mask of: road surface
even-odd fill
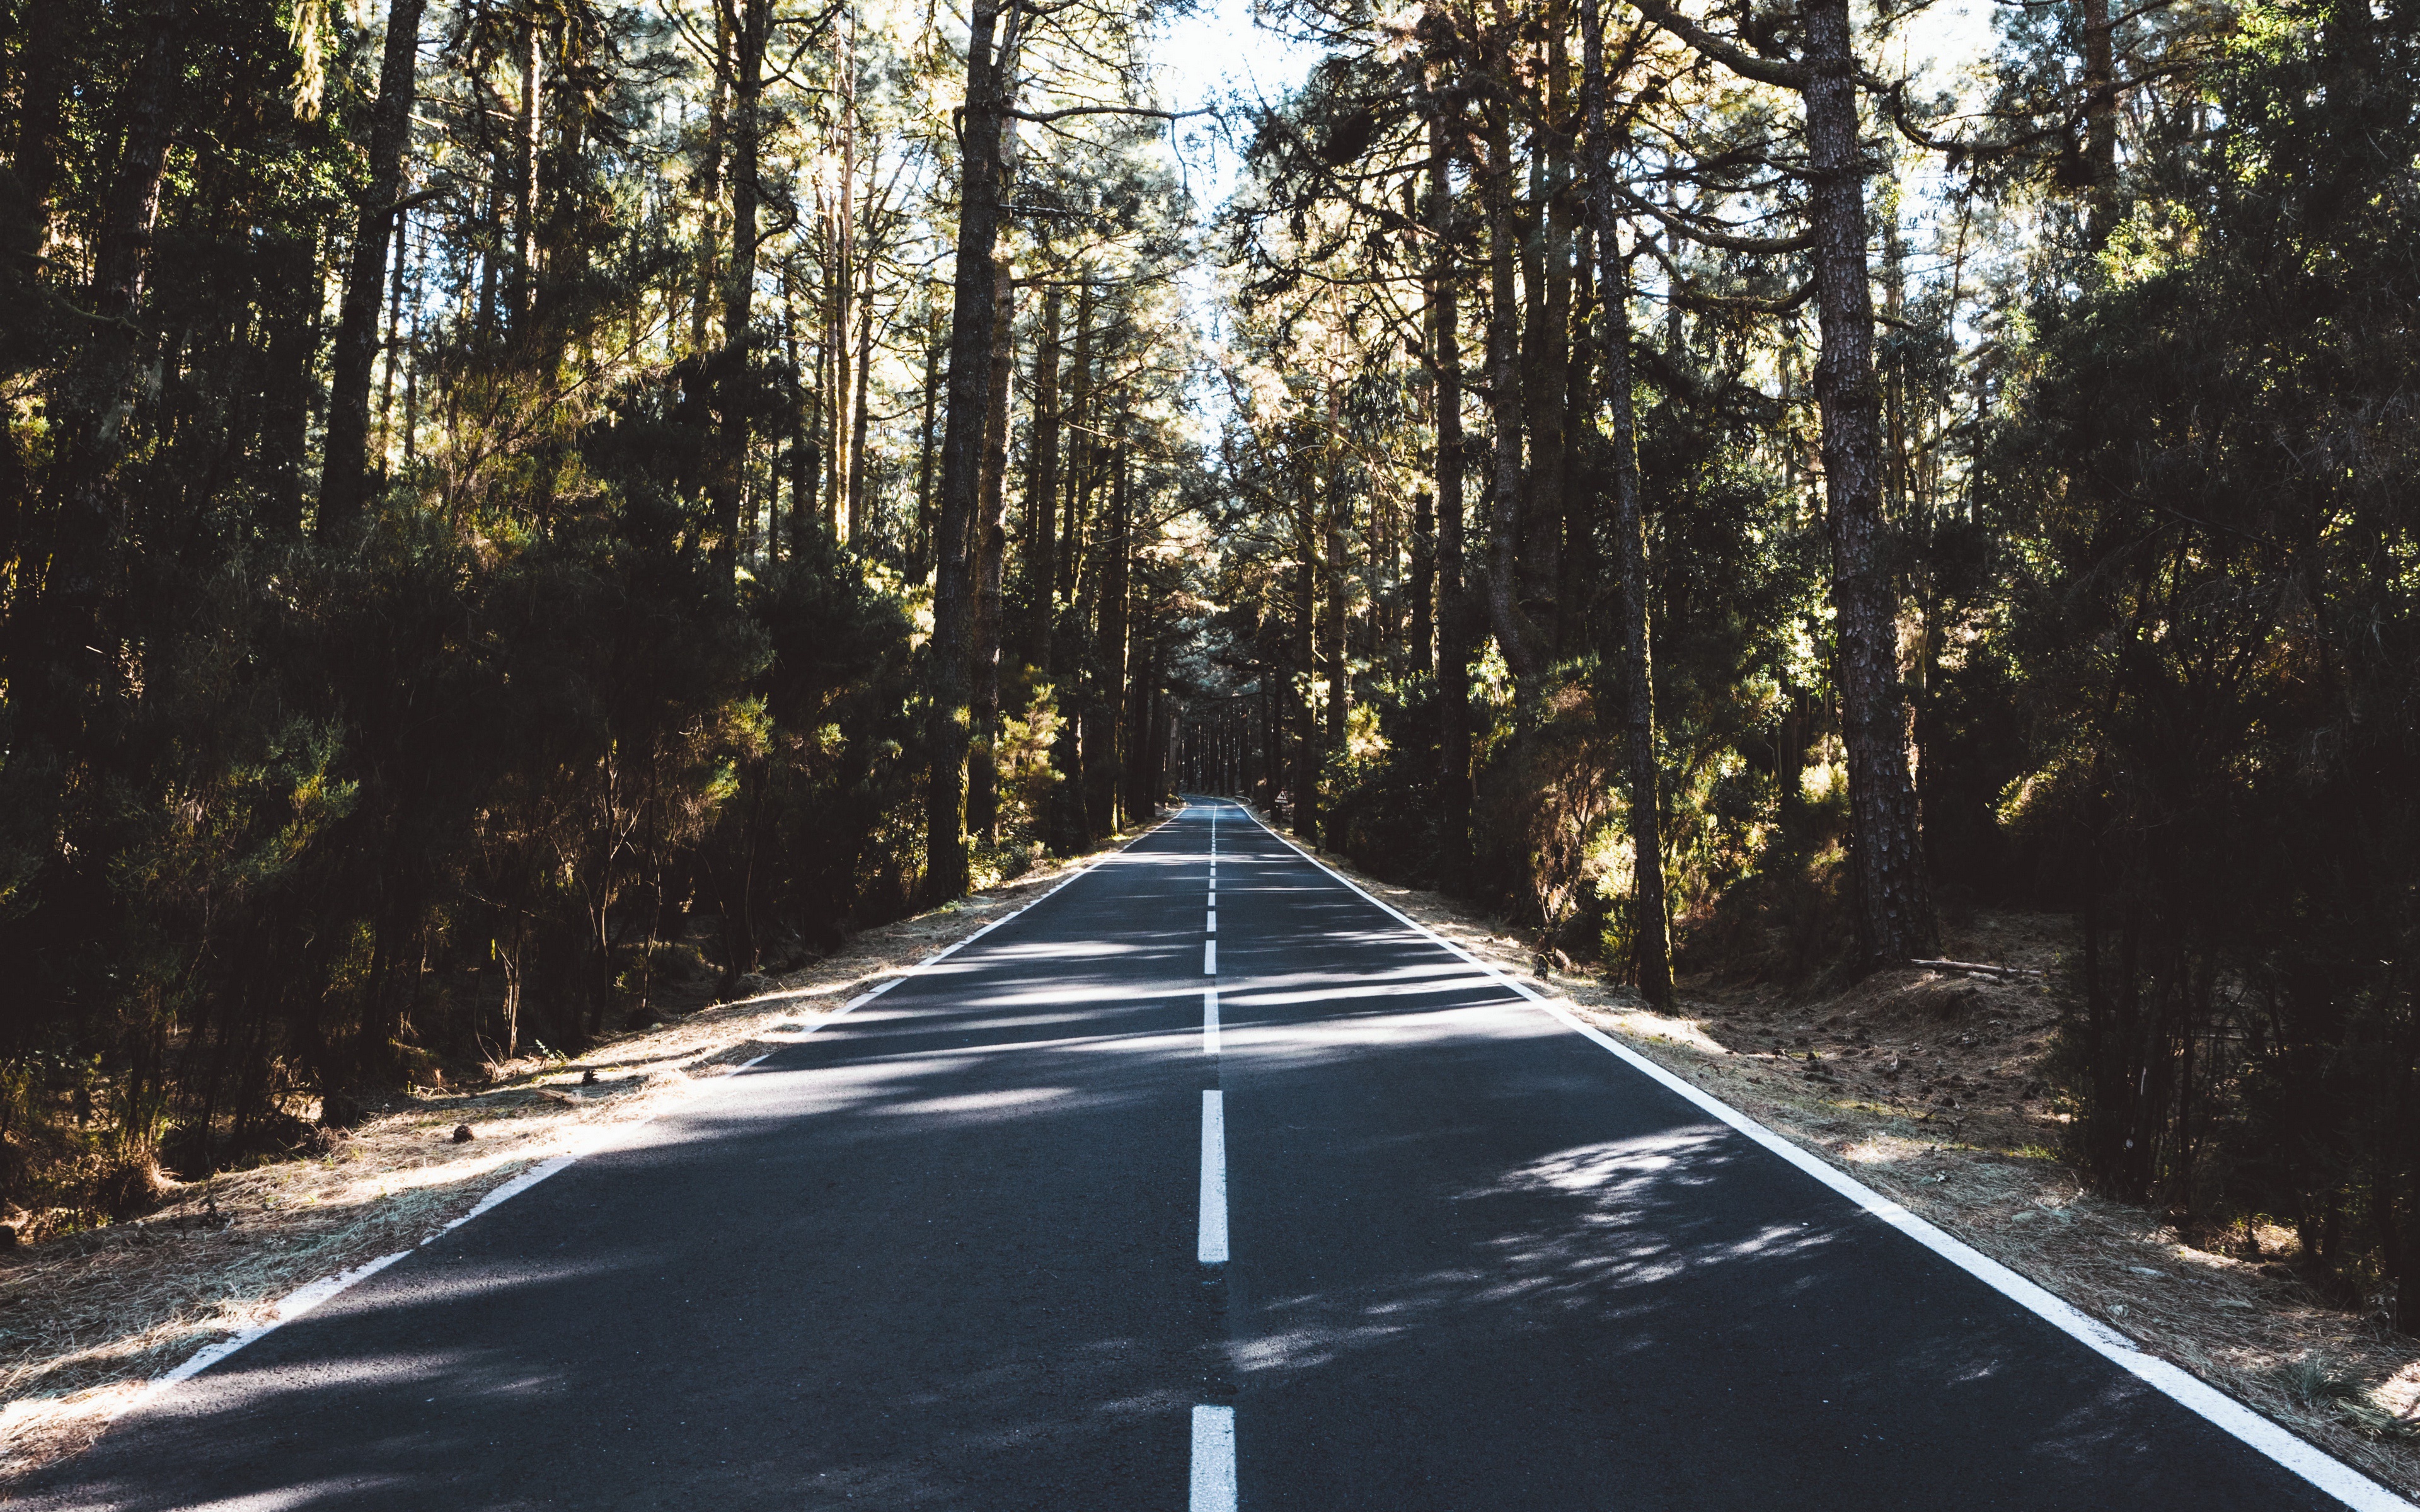
[[[612,1149],[591,1155],[160,1396],[29,1488],[35,1508],[780,1508],[1608,1509],[2165,1508],[2273,1512],[2344,1504],[1409,929],[1228,806],[1201,802],[1035,906]]]

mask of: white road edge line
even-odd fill
[[[1940,1256],[2311,1485],[2360,1512],[2412,1512],[2413,1504],[2174,1365],[2139,1350],[2133,1342],[2042,1288],[1947,1233],[1551,1002],[1532,989],[1371,894],[1268,825],[1256,812],[1245,810],[1256,824],[1328,876],[1417,933],[1490,976],[1563,1024]]]
[[[1197,1405],[1192,1410],[1189,1512],[1235,1512],[1237,1502],[1233,1407]]]
[[[411,1255],[410,1249],[377,1257],[352,1269],[310,1282],[276,1302],[271,1320],[213,1342],[164,1374],[146,1383],[143,1389],[106,1415],[112,1423],[282,1326],[308,1314],[325,1302]],[[768,1052],[732,1067],[643,1119],[597,1132],[579,1147],[525,1170],[487,1193],[472,1209],[428,1234],[415,1247],[426,1246],[603,1148],[611,1139],[637,1132],[664,1116],[684,1109],[713,1088],[766,1059]],[[993,931],[1034,908],[1161,827],[1164,821],[1100,859],[1078,869],[1031,903],[986,924],[898,975],[882,981],[805,1027],[798,1037],[801,1039],[933,966]]]
[[[1219,1017],[1217,987],[1203,990],[1203,1053],[1212,1056],[1220,1054]]]
[[[1222,1093],[1215,1089],[1202,1092],[1200,1179],[1198,1259],[1202,1264],[1225,1264],[1229,1259],[1226,1165],[1224,1143]]]

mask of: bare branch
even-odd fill
[[[1745,78],[1793,90],[1803,90],[1813,77],[1806,65],[1760,57],[1713,35],[1674,9],[1664,0],[1632,0],[1632,4],[1650,21],[1704,56]]]

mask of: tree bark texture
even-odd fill
[[[2086,91],[2086,132],[2083,149],[2087,198],[2086,242],[2095,252],[2105,247],[2115,226],[2117,179],[2117,88],[2114,51],[2114,26],[2108,0],[2083,0],[2084,84]]]
[[[762,116],[763,69],[772,21],[772,0],[745,0],[731,39],[730,109],[725,124],[730,152],[730,250],[723,268],[721,294],[723,344],[716,358],[713,382],[719,413],[719,443],[709,488],[719,536],[718,554],[725,571],[735,569],[743,533],[741,508],[750,437],[750,337],[759,239],[759,162],[764,132]]]
[[[371,379],[376,358],[378,316],[416,89],[418,31],[427,0],[390,0],[378,97],[372,108],[366,181],[354,234],[333,355],[326,437],[317,529],[321,539],[338,539],[356,527],[365,502],[369,472],[367,448]]]
[[[1572,233],[1569,185],[1571,176],[1565,25],[1558,4],[1548,5],[1545,113],[1532,129],[1530,157],[1533,191],[1524,266],[1527,359],[1523,381],[1529,459],[1521,516],[1519,603],[1536,636],[1543,660],[1560,650],[1560,627],[1558,616],[1561,539],[1569,490],[1570,461],[1567,381],[1569,373]]]
[[[1623,748],[1629,786],[1629,828],[1634,847],[1634,956],[1641,996],[1659,1009],[1671,1001],[1668,912],[1660,841],[1660,773],[1655,748],[1646,542],[1637,486],[1636,421],[1630,366],[1629,284],[1620,250],[1616,172],[1608,131],[1602,20],[1597,6],[1583,2],[1582,10],[1590,198],[1601,271],[1604,381],[1612,424],[1609,466],[1621,569],[1620,608],[1626,698],[1623,715]]]
[[[1488,232],[1489,296],[1486,323],[1487,394],[1494,432],[1487,598],[1490,622],[1526,712],[1534,695],[1541,666],[1536,636],[1519,605],[1518,552],[1525,478],[1524,457],[1525,414],[1519,343],[1520,300],[1517,274],[1522,235],[1514,204],[1510,100],[1502,97],[1488,103],[1486,159],[1479,170]],[[1511,94],[1510,67],[1500,41],[1491,44],[1492,69],[1501,97]]]
[[[910,581],[923,582],[933,570],[933,546],[935,528],[934,473],[938,444],[937,409],[941,388],[943,345],[938,331],[928,333],[919,441],[916,526],[910,551]]]
[[[1025,509],[1027,623],[1024,654],[1031,666],[1047,670],[1051,664],[1050,646],[1055,602],[1057,509],[1059,485],[1061,421],[1058,395],[1059,344],[1063,293],[1055,283],[1044,290],[1039,341],[1032,360],[1033,404],[1028,456]]]
[[[1436,569],[1435,497],[1431,489],[1416,490],[1410,548],[1408,671],[1415,675],[1431,675],[1435,666],[1435,632],[1434,612]]]
[[[1908,711],[1898,676],[1897,595],[1887,574],[1881,504],[1881,412],[1874,363],[1858,107],[1848,0],[1812,0],[1806,11],[1809,76],[1804,89],[1809,158],[1812,250],[1823,350],[1815,374],[1826,477],[1826,512],[1833,554],[1837,676],[1849,772],[1858,952],[1868,964],[1937,954],[1937,928],[1923,863],[1916,804],[1907,764]]]
[[[537,151],[542,82],[542,42],[545,34],[534,13],[524,12],[519,23],[519,94],[516,103],[510,163],[514,226],[512,255],[507,271],[506,304],[512,333],[517,340],[526,340],[534,295]]]
[[[1088,275],[1078,291],[1077,331],[1070,379],[1071,391],[1070,418],[1074,426],[1067,448],[1067,498],[1056,563],[1058,591],[1063,596],[1074,594],[1080,548],[1085,486],[1089,481],[1093,453],[1093,358],[1098,294]]]
[[[1471,615],[1465,599],[1465,440],[1461,422],[1462,392],[1457,270],[1452,250],[1454,226],[1450,142],[1442,104],[1432,97],[1428,218],[1433,246],[1428,311],[1435,381],[1435,454],[1437,525],[1439,760],[1438,863],[1445,875],[1458,875],[1469,855],[1470,771],[1469,671]]]
[[[979,0],[972,9],[968,52],[968,81],[961,135],[960,193],[936,549],[935,630],[928,659],[930,763],[926,808],[926,898],[937,902],[964,894],[970,880],[964,808],[969,726],[973,575],[970,531],[976,511],[988,404],[989,353],[996,293],[993,259],[1001,210],[1001,152],[1004,122],[999,64],[1014,45],[1015,8],[1004,37],[998,0]]]
[[[1323,720],[1322,768],[1344,756],[1350,695],[1350,653],[1347,641],[1349,602],[1345,538],[1348,504],[1342,461],[1342,374],[1330,384],[1326,427],[1324,435],[1321,538],[1324,554],[1320,650],[1326,675],[1326,696]],[[1342,851],[1343,838],[1338,827],[1340,817],[1333,808],[1323,805],[1322,843],[1331,851]]]
[[[1127,749],[1124,806],[1130,822],[1145,819],[1155,810],[1158,799],[1161,748],[1155,713],[1158,648],[1147,605],[1144,614],[1135,628],[1125,706]]]
[[[1131,733],[1120,729],[1126,678],[1127,607],[1131,516],[1131,449],[1124,438],[1122,425],[1120,438],[1108,448],[1107,463],[1110,473],[1110,499],[1097,543],[1098,634],[1093,695],[1087,702],[1085,765],[1088,810],[1099,833],[1112,833],[1119,825],[1125,766],[1132,758]]]
[[[1294,619],[1295,662],[1299,680],[1292,826],[1296,834],[1316,843],[1318,825],[1319,742],[1315,711],[1315,647],[1319,578],[1315,505],[1306,460],[1296,460],[1296,564]]]
[[[719,231],[725,164],[733,39],[730,7],[719,1],[713,8],[716,17],[714,82],[708,103],[707,127],[696,186],[700,203],[700,231],[691,332],[691,351],[702,354],[707,350],[712,312],[718,302]]]
[[[0,183],[0,253],[23,267],[9,270],[13,276],[30,276],[47,239],[50,197],[58,168],[57,153],[63,120],[69,6],[37,1],[21,11],[23,29],[17,61],[20,79],[17,128],[8,173],[13,175],[15,184]]]
[[[999,795],[995,755],[1001,693],[1000,660],[1004,622],[1001,590],[1005,551],[1004,488],[1013,364],[1013,283],[1010,266],[1004,258],[998,264],[985,455],[979,492],[973,652],[973,744],[970,758],[969,828],[986,846],[996,841]]]

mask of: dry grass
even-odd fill
[[[2111,1327],[2406,1496],[2420,1497],[2420,1345],[2370,1316],[2329,1306],[2285,1266],[2193,1247],[2153,1213],[2096,1198],[2053,1152],[2063,1145],[2063,1116],[2041,1097],[2039,1073],[2057,1011],[2043,982],[1904,969],[1878,973],[1838,993],[1812,1000],[1710,980],[1686,982],[1673,1014],[1651,1012],[1633,993],[1590,976],[1544,969],[1528,943],[1441,896],[1374,881],[1333,855],[1320,858],[1402,912]],[[1950,958],[2050,970],[2069,945],[2069,921],[2051,916],[1995,914],[1947,932]],[[2260,1237],[2274,1255],[2291,1237],[2273,1228]]]
[[[88,1445],[150,1380],[215,1340],[267,1319],[281,1298],[311,1281],[415,1244],[518,1172],[662,1110],[703,1080],[794,1038],[792,1033],[885,978],[897,975],[1060,882],[1080,860],[1048,863],[1010,883],[906,920],[857,934],[842,951],[777,980],[746,979],[754,993],[643,1032],[612,1037],[577,1060],[533,1057],[491,1067],[489,1085],[474,1090],[427,1091],[384,1107],[323,1156],[278,1162],[174,1187],[166,1206],[146,1218],[25,1246],[0,1258],[0,1501],[31,1470]],[[474,1137],[458,1145],[451,1135],[466,1124]]]

